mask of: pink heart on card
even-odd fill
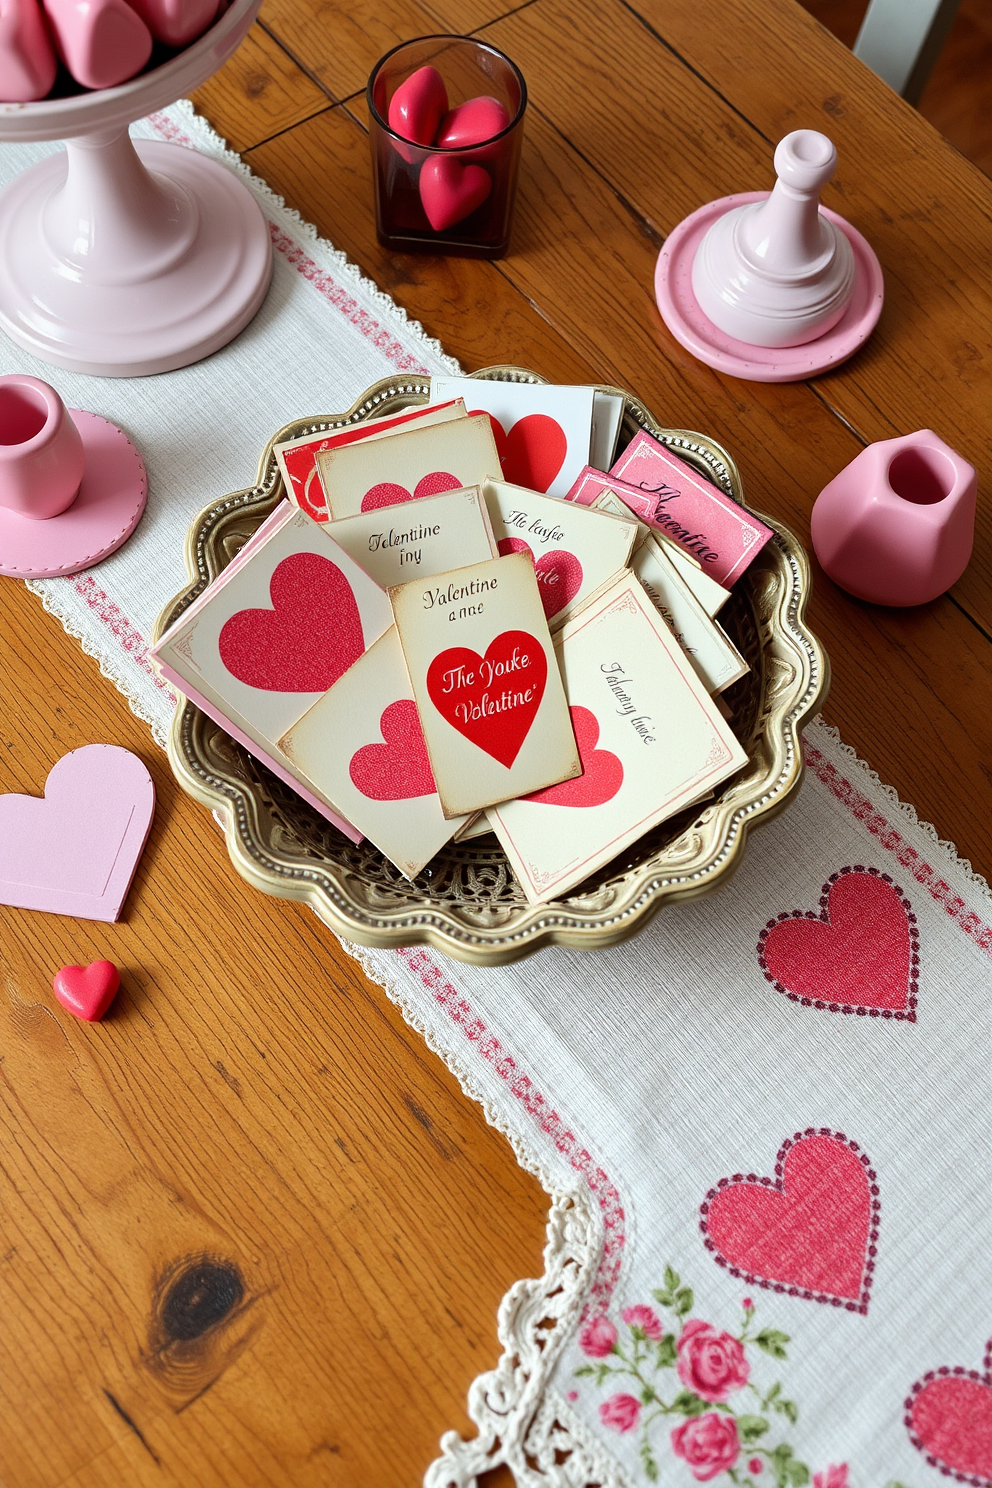
[[[434,142],[436,146],[444,148],[465,148],[486,143],[505,130],[509,123],[509,115],[503,104],[493,97],[484,95],[467,100],[445,114]]]
[[[479,164],[464,164],[458,159],[437,154],[426,160],[421,169],[419,180],[419,191],[424,210],[433,230],[440,233],[462,221],[478,208],[488,197],[492,188],[492,181],[487,171]]]
[[[534,563],[539,592],[546,617],[549,621],[570,603],[581,587],[583,578],[582,564],[577,557],[566,550],[551,550],[535,561],[532,549],[523,539],[512,537],[498,541],[498,550],[501,555],[517,552],[527,552]]]
[[[423,735],[418,709],[414,700],[401,699],[387,706],[381,714],[379,725],[384,742],[367,744],[359,748],[350,760],[349,773],[354,786],[369,799],[384,801],[402,800],[436,794],[436,786]]]
[[[110,922],[117,920],[148,835],[154,813],[155,793],[152,779],[140,759],[129,751],[114,745],[87,745],[62,757],[49,773],[43,798],[19,794],[0,795],[0,904]]]
[[[700,1225],[706,1246],[722,1266],[751,1284],[867,1314],[878,1232],[879,1208],[877,1179],[864,1152],[843,1134],[811,1128],[786,1141],[777,1155],[774,1178],[738,1174],[721,1180],[702,1203]]]
[[[795,910],[781,915],[766,926],[759,939],[758,958],[765,975],[777,990],[804,1005],[827,1010],[896,1018],[914,1023],[919,959],[916,919],[906,898],[887,875],[858,866],[835,872],[823,887],[819,914]]]
[[[598,721],[592,711],[582,706],[571,706],[569,712],[583,771],[581,776],[564,781],[522,798],[531,802],[577,808],[592,807],[604,804],[615,796],[622,786],[624,775],[623,766],[618,756],[609,751],[595,749],[600,733]]]
[[[361,511],[365,512],[435,495],[451,490],[459,489],[461,484],[457,477],[442,471],[433,471],[422,477],[412,492],[395,482],[382,482],[370,488],[362,498]]]
[[[504,479],[540,493],[546,493],[564,465],[568,447],[567,436],[559,423],[549,415],[534,413],[517,420],[507,433],[498,419],[489,414]]]
[[[232,615],[221,629],[218,646],[222,661],[232,675],[246,685],[268,691],[299,692],[325,692],[364,653],[364,637],[357,602],[347,577],[331,560],[320,555],[306,552],[289,555],[276,566],[269,584],[273,609],[245,609]]]
[[[116,967],[110,961],[101,960],[91,963],[85,968],[75,964],[61,968],[53,980],[53,988],[56,998],[75,1016],[90,1022],[100,1020],[109,1008],[120,985],[120,977]]]
[[[905,1423],[913,1445],[925,1456],[928,1463],[948,1475],[969,1483],[987,1485],[992,1479],[992,1343],[991,1339],[986,1347],[983,1371],[944,1366],[929,1372],[913,1386],[905,1405]]]

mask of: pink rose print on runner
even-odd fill
[[[642,1304],[637,1304],[624,1309],[621,1314],[622,1321],[632,1329],[639,1329],[646,1339],[657,1342],[663,1337],[663,1326],[660,1319],[652,1308]]]
[[[735,1466],[739,1456],[740,1448],[736,1419],[713,1412],[689,1419],[671,1432],[671,1443],[674,1454],[686,1461],[696,1481],[707,1482]]]
[[[605,1358],[611,1354],[618,1339],[618,1332],[614,1324],[604,1315],[600,1315],[587,1322],[579,1334],[579,1346],[588,1357],[600,1359]]]
[[[724,1403],[732,1392],[742,1389],[749,1381],[749,1368],[742,1344],[730,1334],[718,1331],[709,1324],[699,1320],[691,1320],[685,1326],[677,1346],[677,1372],[684,1384],[709,1403]]]
[[[905,1424],[914,1447],[922,1453],[928,1463],[947,1475],[980,1488],[992,1486],[992,1343],[991,1339],[986,1347],[982,1372],[972,1369],[943,1366],[929,1372],[913,1386],[905,1405]]]
[[[640,1403],[634,1396],[623,1393],[617,1393],[599,1406],[600,1419],[604,1425],[621,1433],[635,1429],[639,1421],[641,1409]]]
[[[822,1471],[815,1473],[813,1477],[813,1488],[850,1488],[847,1464],[831,1465]]]
[[[919,960],[917,920],[906,897],[887,874],[860,865],[835,872],[823,887],[819,914],[797,910],[782,913],[763,929],[756,952],[765,977],[780,992],[805,1007],[915,1022]]]
[[[738,1174],[722,1179],[707,1195],[701,1207],[700,1227],[717,1263],[748,1282],[810,1300],[844,1306],[848,1310],[867,1314],[879,1225],[879,1185],[865,1153],[842,1133],[810,1128],[786,1141],[778,1152],[774,1177]]]

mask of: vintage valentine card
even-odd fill
[[[305,436],[276,444],[273,448],[282,476],[286,493],[295,504],[317,520],[327,521],[330,517],[317,471],[316,455],[324,450],[384,437],[405,428],[429,426],[465,417],[465,406],[459,399],[433,407],[426,405],[343,428]]]
[[[636,488],[590,467],[586,467],[564,499],[583,505],[590,505],[617,515],[626,512],[637,517],[643,526],[650,528],[665,547],[670,559],[710,616],[714,616],[729,597],[729,591],[704,572],[700,562],[663,532],[650,525],[645,514],[650,511],[651,498]]]
[[[707,615],[668,557],[668,552],[650,536],[637,550],[631,564],[631,568],[685,652],[708,692],[712,694],[725,690],[750,669],[721,626]]]
[[[532,561],[522,552],[427,579],[418,579],[389,591],[443,811],[449,817],[474,811],[512,796],[572,777],[580,768],[565,698]]]
[[[499,478],[499,462],[488,416],[482,414],[449,421],[440,425],[392,431],[387,438],[361,442],[317,453],[316,460],[328,507],[334,520],[482,483],[488,477]]]
[[[650,509],[640,515],[653,526],[663,531],[701,561],[704,571],[728,589],[746,569],[772,535],[771,530],[646,432],[641,429],[611,468],[611,473],[650,498]]]
[[[559,628],[586,599],[627,565],[637,534],[637,521],[621,522],[586,507],[568,503],[504,482],[489,481],[483,488],[500,554],[525,551],[532,559],[545,614],[553,630]]]
[[[529,900],[537,903],[568,892],[654,826],[717,785],[746,763],[747,757],[636,578],[628,573],[571,621],[555,640],[583,768],[582,776],[491,808],[487,815]]]
[[[441,809],[420,723],[396,629],[392,626],[328,692],[279,741],[288,758],[363,832],[406,877],[412,879],[468,819],[446,820]]]
[[[436,377],[432,379],[431,403],[441,403],[456,397],[463,398],[470,414],[482,410],[491,417],[504,480],[553,496],[564,496],[579,470],[589,462],[593,423],[594,389],[587,387],[569,387],[468,378]],[[501,471],[495,471],[492,478],[500,478]]]
[[[457,567],[488,560],[498,555],[487,502],[477,486],[422,498],[412,504],[376,509],[328,523],[326,531],[383,589],[400,584],[415,576],[426,577]]]

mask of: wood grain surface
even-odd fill
[[[146,760],[160,796],[155,826],[120,924],[110,927],[0,908],[0,1097],[0,1480],[5,1488],[279,1485],[386,1488],[419,1482],[445,1429],[467,1430],[466,1388],[497,1357],[496,1306],[510,1283],[540,1271],[546,1198],[420,1038],[308,910],[255,893],[233,872],[212,819],[175,787],[164,757],[97,667],[21,585],[0,580],[0,789],[37,792],[55,759],[82,742],[120,742]],[[750,500],[807,536],[815,494],[867,441],[930,425],[980,468],[980,490],[989,490],[991,185],[791,0],[534,0],[520,7],[503,0],[268,0],[248,41],[197,97],[198,106],[253,167],[469,368],[515,361],[558,381],[616,380],[640,394],[664,422],[711,433],[739,460]],[[870,237],[886,269],[887,305],[875,337],[848,366],[814,382],[774,388],[729,380],[694,362],[664,330],[650,294],[660,244],[683,215],[714,195],[769,185],[774,139],[800,124],[824,128],[837,141],[841,166],[826,199]],[[849,599],[818,572],[810,618],[831,653],[834,681],[826,715],[873,766],[987,874],[992,868],[990,660],[992,520],[983,499],[973,564],[951,596],[911,612],[882,611]],[[502,263],[389,254],[375,241],[363,89],[370,66],[389,47],[418,33],[480,30],[522,66],[531,94],[513,245]],[[74,1021],[50,995],[56,968],[108,955],[123,969],[123,991],[102,1026]]]

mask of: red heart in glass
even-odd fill
[[[434,142],[436,146],[444,148],[464,148],[488,142],[506,129],[509,123],[508,111],[500,101],[490,96],[479,96],[461,103],[444,115]]]
[[[427,689],[434,706],[457,731],[491,757],[509,768],[519,753],[543,699],[547,676],[547,659],[542,645],[529,633],[516,630],[503,632],[492,641],[483,657],[467,647],[448,648],[433,659],[427,673]]]
[[[479,164],[463,164],[459,159],[438,155],[427,159],[422,166],[419,179],[419,190],[423,208],[433,230],[437,232],[445,231],[462,221],[478,208],[488,197],[492,188],[492,181],[487,171]]]
[[[389,128],[404,139],[422,146],[431,146],[439,125],[448,110],[448,99],[444,81],[435,67],[423,66],[410,75],[394,92],[388,106],[387,119]]]

